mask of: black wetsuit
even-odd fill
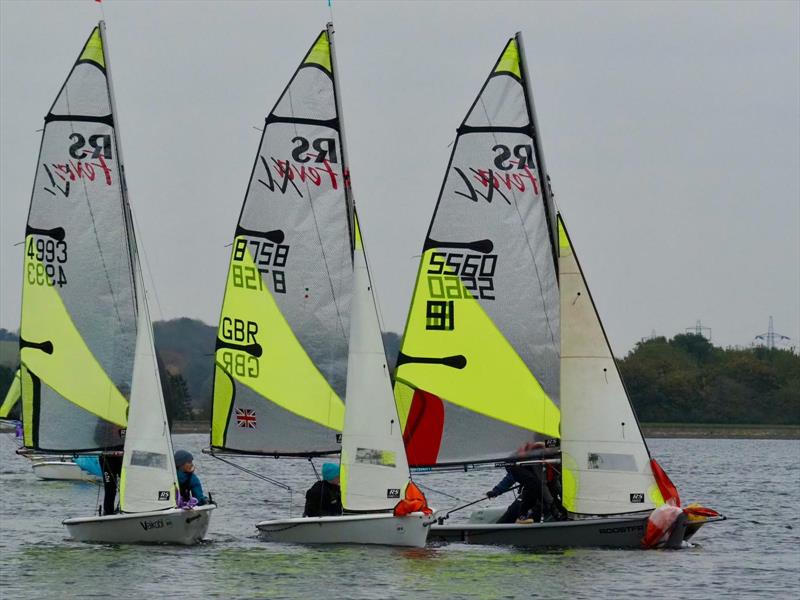
[[[304,517],[334,516],[341,515],[343,511],[341,500],[341,492],[339,486],[330,483],[326,481],[317,481],[306,493],[306,501],[304,511]]]
[[[123,457],[121,456],[101,454],[99,458],[100,467],[103,473],[104,494],[103,507],[103,514],[106,515],[114,514],[116,505],[116,494],[122,467]]]
[[[522,486],[518,497],[508,508],[498,521],[498,523],[513,523],[519,518],[525,518],[530,511],[533,520],[537,522],[541,521],[543,509],[545,514],[560,520],[563,516],[564,511],[551,493],[549,487],[543,484],[543,475],[541,467],[530,465],[512,465],[505,468],[516,483]]]

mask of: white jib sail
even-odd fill
[[[652,474],[649,455],[588,288],[563,223],[559,217],[559,261],[561,300],[561,431],[563,504],[570,513],[598,515],[626,513],[652,509],[663,502]]]
[[[136,280],[138,315],[138,332],[136,345],[127,431],[125,439],[120,495],[121,512],[134,513],[168,509],[176,506],[177,478],[169,428],[155,353],[152,328],[138,256],[134,250],[134,273]]]
[[[354,275],[354,289],[351,317],[344,427],[342,441],[340,482],[344,509],[352,511],[378,511],[391,510],[402,496],[409,478],[409,472],[401,430],[394,400],[375,302],[357,220],[355,224]]]

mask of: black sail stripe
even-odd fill
[[[96,122],[105,124],[113,128],[114,126],[114,120],[112,115],[110,114],[102,116],[78,115],[56,115],[50,112],[45,118],[45,124],[52,122],[59,121],[88,122]]]

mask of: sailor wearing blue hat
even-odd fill
[[[306,500],[303,517],[337,516],[342,514],[341,492],[339,484],[340,466],[335,463],[323,463],[322,468],[322,480],[316,482],[306,493]]]

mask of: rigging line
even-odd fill
[[[315,476],[317,480],[321,480],[321,478],[311,457],[309,457],[308,460],[314,472]]]
[[[304,182],[309,204],[314,222],[316,232],[330,288],[334,305],[337,313],[337,319],[343,339],[347,340],[348,338],[341,315],[333,282],[328,264],[328,260],[322,239],[315,209],[307,177]],[[296,117],[293,105],[293,98],[290,85],[287,89],[292,117]],[[346,197],[345,165],[342,161],[342,190]],[[296,121],[293,125],[295,135],[299,136]],[[341,148],[341,134],[339,134],[339,140]],[[344,154],[341,159],[344,160]],[[339,116],[337,111],[337,117]]]
[[[130,209],[131,215],[133,219],[135,230],[138,234],[136,236],[137,240],[142,240],[142,244],[137,241],[136,248],[137,250],[141,249],[143,256],[144,254],[145,264],[151,284],[151,289],[153,292],[158,310],[160,320],[164,321],[164,316],[153,275],[152,274],[148,257],[141,233],[142,230],[131,207]],[[146,296],[146,290],[143,291]]]
[[[463,499],[458,497],[422,484],[415,481],[415,485],[416,485],[424,490],[428,490],[428,491],[439,494],[445,497],[453,499],[462,503]]]
[[[539,292],[542,302],[543,310],[552,342],[555,343],[555,336],[548,312],[546,309],[546,303],[544,295],[542,282],[534,251],[533,251],[527,229],[525,226],[525,222],[520,212],[515,190],[512,187],[511,194],[514,200],[514,207],[520,221],[525,238],[527,248],[531,257],[539,286]],[[495,125],[491,120],[481,95],[480,101],[487,122],[491,126]],[[542,194],[544,199],[544,187],[548,182],[541,182],[541,172],[539,169],[540,177],[540,187],[542,187]],[[493,130],[491,134],[496,145],[498,141],[495,132]],[[488,185],[494,185],[494,180],[491,180]],[[548,210],[545,205],[544,210]]]
[[[473,505],[484,501],[490,499],[488,496],[484,495],[479,498],[466,504],[457,507],[450,510],[445,513],[445,515],[437,518],[437,522],[441,525],[445,520],[449,518],[452,513],[456,512]],[[505,494],[509,491],[515,491],[519,490],[522,486],[518,484],[517,486],[506,491]]]
[[[241,466],[214,453],[209,454],[216,459],[237,469],[243,472],[281,488],[287,491],[291,494],[292,488],[286,484],[259,473],[251,469]]]

